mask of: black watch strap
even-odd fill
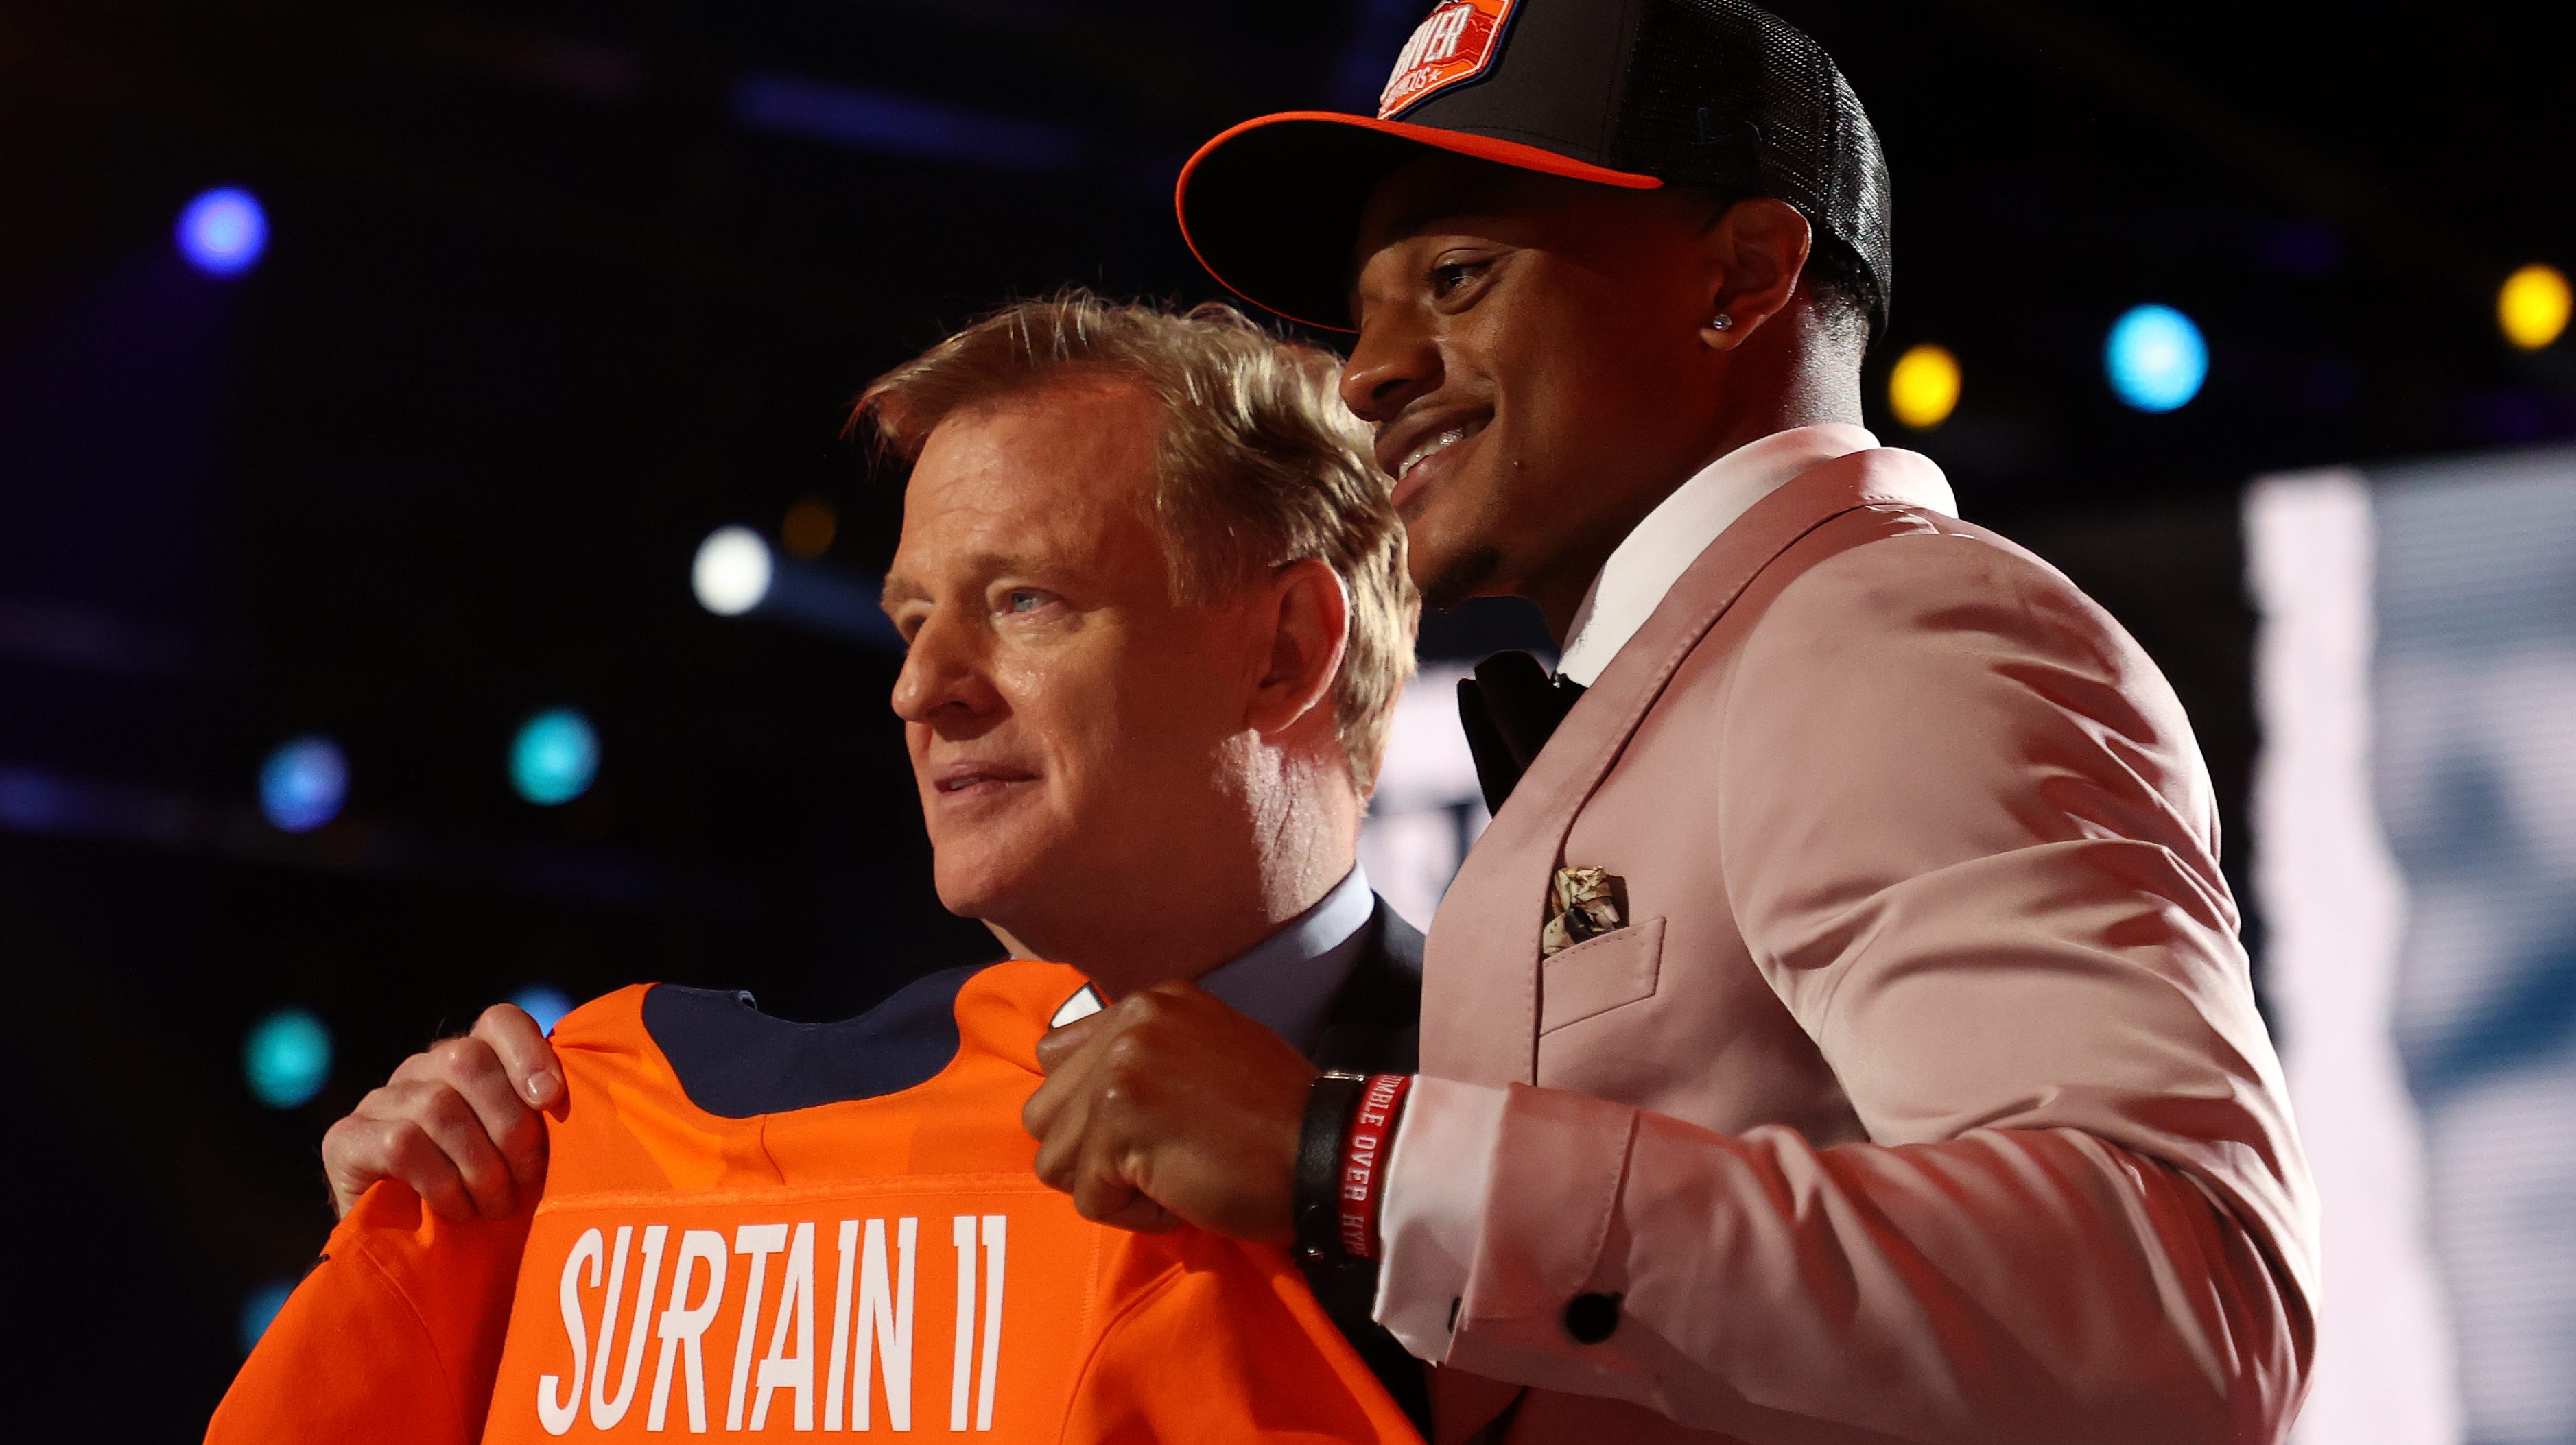
[[[1296,1244],[1300,1257],[1310,1263],[1326,1263],[1346,1258],[1339,1239],[1339,1174],[1344,1136],[1366,1082],[1365,1075],[1325,1071],[1313,1080],[1303,1115],[1292,1198]]]

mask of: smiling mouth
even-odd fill
[[[1399,460],[1394,469],[1393,501],[1400,509],[1446,468],[1458,445],[1482,433],[1490,421],[1490,417],[1478,417],[1445,426],[1416,442]]]
[[[1478,421],[1473,423],[1463,423],[1446,428],[1420,442],[1401,460],[1396,472],[1396,479],[1400,482],[1409,477],[1418,466],[1456,443],[1480,432],[1485,422]]]
[[[1034,780],[1030,775],[1015,770],[978,768],[942,775],[934,780],[934,790],[943,797],[956,797],[986,795],[999,792],[1012,785]]]

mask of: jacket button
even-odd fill
[[[1616,1331],[1621,1321],[1620,1296],[1595,1293],[1587,1293],[1574,1298],[1565,1308],[1563,1320],[1566,1331],[1577,1342],[1588,1346],[1608,1340]]]

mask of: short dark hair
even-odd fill
[[[1810,219],[1814,240],[1801,279],[1817,318],[1835,342],[1848,347],[1857,361],[1876,340],[1876,318],[1886,314],[1886,297],[1876,273],[1853,249]],[[1712,221],[1757,192],[1725,192],[1703,186],[1676,186],[1673,190],[1701,201]]]
[[[1875,339],[1875,318],[1886,314],[1887,299],[1875,274],[1850,248],[1836,238],[1818,232],[1802,278],[1819,319],[1838,341],[1848,346],[1856,357],[1864,356]]]

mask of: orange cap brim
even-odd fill
[[[1185,242],[1205,269],[1230,290],[1286,318],[1323,329],[1347,331],[1347,293],[1360,214],[1378,181],[1405,161],[1430,150],[1462,155],[1510,167],[1624,189],[1654,189],[1665,183],[1658,177],[1596,165],[1537,146],[1461,131],[1335,112],[1299,111],[1261,116],[1233,126],[1204,144],[1183,167],[1175,190],[1175,207]]]

